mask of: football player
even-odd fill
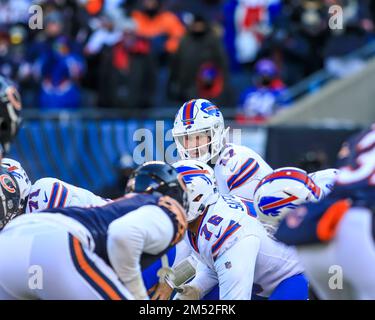
[[[110,201],[94,194],[90,191],[70,184],[55,178],[48,177],[39,179],[33,185],[31,182],[26,172],[18,161],[8,158],[3,158],[1,165],[14,177],[18,184],[20,191],[21,198],[20,205],[20,213],[31,213],[47,209],[59,207],[78,206],[86,207],[87,206],[97,206],[106,204]]]
[[[218,107],[209,101],[204,99],[193,99],[183,104],[176,115],[172,132],[180,158],[184,160],[192,159],[201,161],[213,167],[220,194],[229,194],[240,196],[252,201],[254,192],[256,186],[263,177],[272,171],[271,167],[263,160],[261,156],[249,148],[233,144],[227,143],[227,134],[230,128],[225,128],[222,114]]]
[[[187,102],[179,109],[175,118],[172,132],[180,158],[184,160],[192,159],[201,161],[208,164],[213,168],[218,187],[220,194],[229,194],[241,197],[251,201],[254,200],[254,193],[257,186],[262,179],[267,175],[273,172],[272,168],[265,162],[259,154],[247,147],[228,143],[227,138],[227,134],[230,128],[225,128],[224,121],[222,114],[218,107],[208,100],[202,99],[194,99]],[[328,193],[337,172],[335,169],[328,169],[311,174],[311,176],[322,188],[322,195]],[[265,221],[262,215],[258,218],[266,225],[269,232],[273,232],[272,224],[278,224],[277,219],[272,223],[273,216],[268,217]]]
[[[345,143],[339,154],[339,167],[341,167],[331,194],[320,203],[303,205],[287,214],[275,235],[277,239],[289,245],[297,246],[299,257],[319,298],[324,299],[375,299],[375,275],[373,271],[375,260],[374,238],[375,179],[375,123],[370,129],[355,136]]]
[[[163,256],[168,250],[181,240],[187,227],[186,216],[187,203],[184,183],[173,167],[161,162],[149,162],[138,168],[131,179],[135,192],[103,206],[85,208],[79,207],[55,208],[28,215],[22,215],[9,222],[0,234],[0,299],[148,299],[147,291],[142,278],[141,270]],[[30,284],[30,269],[37,265],[43,272],[42,283]],[[6,212],[7,208],[3,206],[1,210]],[[146,192],[137,193],[138,189]]]
[[[254,196],[254,204],[259,220],[264,223],[267,230],[273,235],[280,222],[290,210],[305,202],[318,202],[327,196],[331,191],[335,180],[339,171],[335,169],[330,169],[319,171],[309,175],[304,170],[293,167],[283,167],[275,170],[262,179],[255,189]]]
[[[188,239],[193,252],[199,261],[196,267],[196,274],[193,280],[187,284],[180,286],[176,299],[200,299],[216,285],[219,285],[220,300],[251,300],[253,292],[260,297],[271,299],[308,299],[308,284],[295,252],[289,248],[271,239],[262,225],[257,218],[251,202],[233,195],[219,195],[214,177],[206,164],[197,165],[195,161],[180,161],[177,170],[183,178],[187,186],[189,203],[189,209],[187,213],[188,229]]]

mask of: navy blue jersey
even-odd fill
[[[160,197],[146,194],[139,194],[129,198],[122,198],[103,206],[91,207],[65,207],[49,209],[40,212],[59,213],[68,216],[76,220],[86,227],[91,234],[95,243],[95,248],[94,252],[110,265],[107,250],[107,233],[109,225],[115,220],[122,217],[128,213],[146,205],[158,205]],[[172,242],[171,245],[157,255],[143,254],[141,258],[141,263],[142,269],[150,265],[166,252],[172,247]],[[174,227],[174,239],[178,231],[178,223],[173,213],[163,206],[159,206],[170,218]]]
[[[356,135],[343,144],[343,146],[339,153],[339,158],[338,163],[340,170],[336,183],[334,187],[334,192],[340,197],[349,197],[360,205],[371,207],[375,205],[374,188],[375,190],[375,124],[370,129]]]
[[[339,200],[331,196],[329,196],[318,203],[311,203],[299,206],[299,207],[288,214],[281,222],[275,234],[276,239],[286,244],[295,246],[318,243],[322,242],[323,240],[319,235],[318,228],[320,221],[329,208]],[[335,226],[331,225],[330,228],[333,233]]]

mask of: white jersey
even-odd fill
[[[231,144],[227,144],[221,153],[216,163],[214,170],[220,194],[229,194],[239,196],[253,201],[254,191],[257,185],[262,178],[273,171],[271,167],[263,160],[261,156],[249,148],[242,146]]]
[[[194,253],[201,263],[196,276],[190,284],[196,286],[200,291],[202,296],[208,292],[215,284],[219,283],[220,289],[220,299],[251,299],[252,287],[256,288],[257,294],[261,296],[268,297],[281,281],[294,275],[302,273],[303,269],[298,262],[295,250],[271,239],[262,225],[249,209],[250,202],[231,195],[220,196],[217,203],[209,208],[201,223],[196,237],[188,233],[190,243]]]
[[[322,192],[321,199],[327,196],[332,190],[336,180],[337,175],[339,174],[339,170],[337,169],[326,169],[324,170],[317,171],[313,173],[308,174],[310,175],[309,176],[316,184],[321,190]]]
[[[55,178],[43,178],[38,180],[32,185],[26,206],[26,213],[30,213],[52,208],[61,207],[79,206],[83,207],[92,206],[100,206],[106,204],[110,201],[98,196],[87,190],[67,183]]]

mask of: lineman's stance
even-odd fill
[[[153,162],[141,166],[134,175],[133,183],[140,186],[145,190],[148,184],[148,194],[134,194],[101,207],[83,208],[78,207],[58,208],[35,214],[19,216],[9,223],[0,234],[0,299],[148,299],[141,273],[141,265],[147,265],[164,254],[170,247],[179,242],[186,228],[185,211],[183,207],[184,189],[174,168],[164,163]],[[42,272],[42,284],[30,285],[30,273],[36,265]],[[6,211],[7,207],[1,206],[1,211]]]
[[[196,161],[181,161],[177,169],[183,177],[187,187],[189,199],[189,210],[187,216],[189,227],[188,238],[194,253],[199,259],[196,277],[187,285],[183,286],[184,290],[182,294],[177,295],[177,299],[200,299],[218,283],[220,288],[220,300],[251,300],[253,290],[260,296],[273,299],[307,299],[308,286],[294,251],[271,239],[262,225],[256,218],[250,202],[234,196],[226,195],[220,196],[215,185],[215,180],[206,164],[196,165]]]

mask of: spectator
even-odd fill
[[[113,21],[109,15],[103,14],[95,20],[93,24],[95,27],[84,48],[84,52],[88,69],[88,70],[83,80],[85,87],[98,94],[97,99],[91,103],[101,107],[112,107],[116,106],[115,88],[116,84],[116,76],[114,68],[111,63],[112,59],[112,47],[119,42],[122,36],[122,32],[115,28]]]
[[[80,105],[80,90],[77,84],[84,70],[84,63],[82,55],[76,43],[63,34],[63,23],[61,14],[57,11],[49,13],[45,18],[45,31],[41,36],[46,37],[37,44],[36,53],[36,59],[34,67],[35,78],[41,82],[39,101],[40,107],[44,109],[77,109]]]
[[[134,25],[130,23],[125,29],[121,40],[113,47],[110,58],[112,65],[115,69],[115,73],[118,75],[117,82],[114,87],[115,91],[116,103],[117,107],[123,107],[129,110],[136,112],[141,109],[146,109],[152,107],[153,95],[155,90],[156,68],[156,63],[151,54],[151,45],[149,40],[145,38],[137,36]],[[106,67],[102,69],[105,71]]]
[[[15,67],[11,58],[10,51],[10,41],[8,32],[4,31],[3,29],[0,33],[0,73],[5,76],[9,78],[13,78],[14,76],[14,67]]]
[[[141,10],[137,10],[133,11],[132,16],[137,26],[137,33],[138,35],[152,40],[154,51],[157,54],[161,54],[165,53],[170,54],[174,53],[177,49],[181,38],[184,35],[185,29],[183,25],[175,14],[170,11],[166,11],[162,10],[162,0],[142,0]]]
[[[223,7],[225,19],[224,28],[225,26],[225,43],[228,53],[232,70],[240,70],[242,65],[254,62],[258,52],[266,36],[271,32],[274,19],[279,15],[281,7],[281,0],[260,0],[254,1],[250,0],[229,0],[225,2]]]
[[[29,45],[27,37],[27,31],[23,25],[14,25],[9,28],[9,32],[4,31],[0,33],[0,73],[14,80],[19,86],[20,91],[22,91],[23,103],[23,107],[28,107],[33,106],[35,95],[34,96],[35,88],[32,79],[32,70],[31,65],[28,60],[28,47]]]
[[[266,59],[262,59],[255,64],[255,72],[256,74],[254,84],[245,90],[240,97],[240,104],[236,120],[241,123],[261,123],[265,121],[277,111],[277,106],[282,103],[282,94],[285,90],[285,86],[279,76],[276,66],[273,61]]]
[[[323,55],[322,51],[328,35],[328,16],[327,18],[328,9],[319,1],[305,1],[291,2],[284,5],[281,13],[275,21],[274,29],[263,44],[259,54],[262,56],[270,56],[277,64],[281,75],[287,85],[290,86],[295,84],[312,73],[323,67]]]
[[[27,23],[29,16],[28,10],[32,4],[32,0],[0,0],[0,25],[11,25],[19,23]]]
[[[209,22],[205,20],[202,16],[195,14],[193,18],[187,33],[182,40],[177,52],[173,58],[170,70],[170,77],[168,86],[169,96],[181,102],[198,97],[210,99],[215,101],[221,105],[228,105],[227,97],[229,91],[227,82],[228,78],[228,71],[226,55],[220,39],[212,30]]]

